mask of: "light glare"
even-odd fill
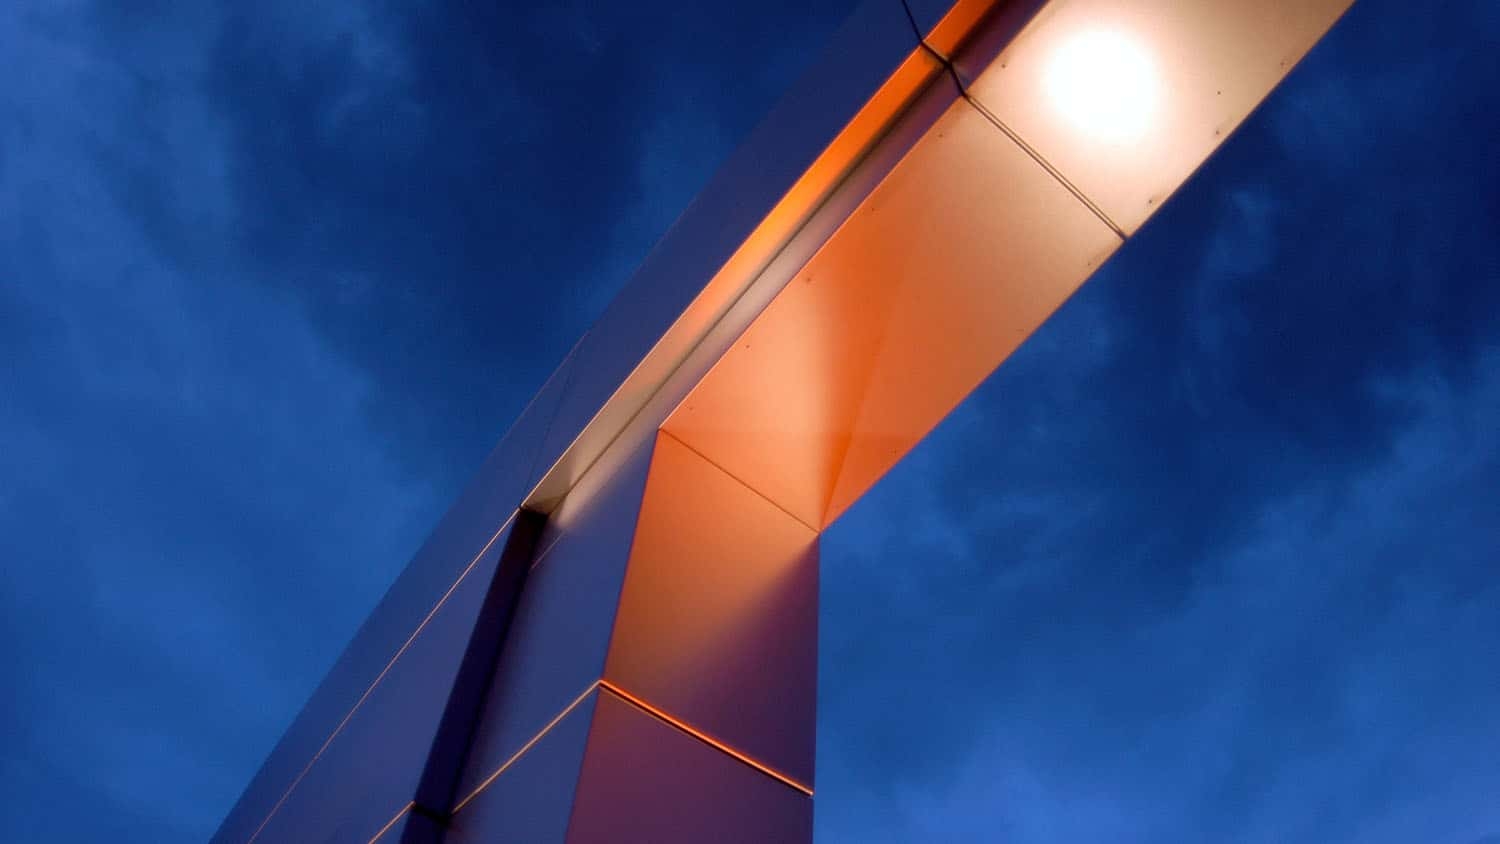
[[[1136,41],[1116,31],[1096,30],[1078,34],[1061,45],[1048,65],[1044,84],[1052,104],[1069,123],[1095,140],[1118,144],[1131,143],[1145,135],[1155,115],[1160,85],[1152,56]]]

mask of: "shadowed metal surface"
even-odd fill
[[[817,577],[817,533],[667,434],[658,438],[604,675],[608,681],[808,788],[812,785],[816,705]]]
[[[540,842],[564,840],[573,806],[579,771],[600,693],[593,690],[533,746],[515,760],[503,775],[487,786],[454,814],[446,839],[451,842],[530,841]]]
[[[615,841],[653,841],[786,842],[810,840],[812,828],[812,798],[768,777],[607,692],[601,695],[581,773],[567,841],[582,844]]]

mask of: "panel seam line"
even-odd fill
[[[426,615],[342,719],[288,787],[248,840],[247,844],[254,842],[332,743],[393,667],[455,591],[459,585],[472,571],[479,561],[515,518],[520,510],[515,510],[495,532]]]
[[[980,101],[970,93],[952,60],[930,44],[921,30],[907,0],[901,0],[903,9],[920,47],[940,63],[954,82],[961,96],[1056,180],[1063,187],[1071,193],[1120,238],[1122,242],[1128,239],[1127,233],[1094,202],[1014,130],[1003,122]]]
[[[405,806],[400,809],[366,844],[374,844],[389,831],[405,816],[415,807],[415,802],[408,802]]]
[[[672,439],[680,445],[713,467],[806,528],[819,536],[821,532],[760,491],[666,429],[661,427],[657,433]]]
[[[455,816],[538,743],[544,737],[600,687],[601,681],[596,680],[591,684],[489,775],[449,812],[449,816]]]
[[[1078,187],[1072,182],[1014,130],[1002,121],[979,100],[964,91],[961,96],[989,122],[1005,135],[1077,199],[1102,222],[1116,234],[1122,242],[1128,240],[1128,234]]]
[[[609,693],[645,714],[710,747],[723,753],[750,768],[777,781],[806,796],[813,797],[813,789],[687,724],[605,679],[598,681],[599,688]]]

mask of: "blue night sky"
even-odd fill
[[[279,0],[221,4],[18,0],[0,4],[0,768],[5,841],[200,841],[210,834],[338,652],[512,418],[717,165],[811,60],[852,4],[759,0],[738,11],[696,2],[496,4]],[[817,823],[819,842],[1500,842],[1500,153],[1500,3],[1364,0],[1185,189],[1029,343],[825,537]]]

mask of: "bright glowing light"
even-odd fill
[[[1096,30],[1081,33],[1064,42],[1052,57],[1044,78],[1046,92],[1056,109],[1079,130],[1100,141],[1121,144],[1133,142],[1146,134],[1155,116],[1160,92],[1160,81],[1150,53],[1130,37],[1115,31]]]

